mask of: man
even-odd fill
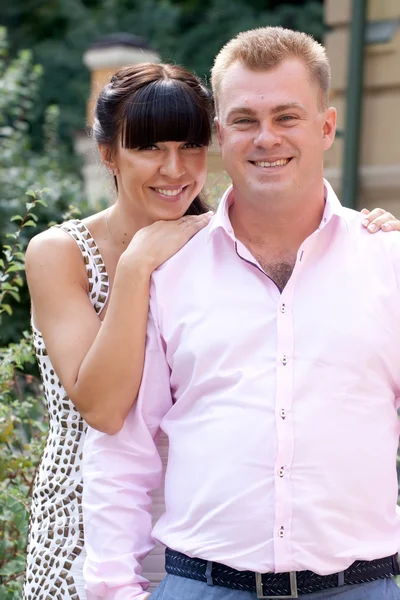
[[[153,530],[153,537],[166,546],[166,578],[152,595],[152,600],[254,600],[258,598],[302,598],[306,600],[385,600],[400,598],[400,591],[391,577],[397,573],[400,521],[396,514],[397,487],[396,456],[399,429],[396,408],[400,392],[400,235],[370,235],[360,227],[360,214],[342,207],[328,183],[323,181],[323,156],[334,141],[336,110],[328,107],[330,68],[323,48],[305,34],[279,28],[265,28],[242,33],[227,44],[218,55],[211,75],[217,114],[217,130],[224,163],[234,185],[224,195],[213,222],[153,275],[145,368],[139,398],[120,433],[112,437],[91,431],[87,441],[84,502],[88,556],[86,571],[89,600],[97,596],[110,600],[142,600],[147,597],[139,563],[152,547],[149,492],[161,483],[161,463],[154,440],[161,426],[170,440],[165,486],[166,511]]]

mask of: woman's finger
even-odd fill
[[[390,222],[396,221],[395,217],[390,213],[388,212],[384,212],[383,214],[379,216],[372,220],[372,221],[367,227],[368,231],[372,233],[374,233],[378,231],[382,228],[385,223]]]
[[[189,227],[201,225],[200,229],[206,225],[210,220],[213,215],[212,211],[199,215],[186,215],[177,220],[177,224],[185,229]]]
[[[206,226],[209,222],[212,216],[212,214],[207,213],[192,219],[186,216],[186,220],[184,223],[184,231],[187,232],[188,238],[189,239],[196,233]]]
[[[380,208],[375,208],[367,215],[365,217],[362,222],[362,223],[366,228],[370,224],[377,218],[383,215],[386,211]]]
[[[394,218],[393,220],[386,221],[386,222],[382,224],[381,228],[385,231],[400,231],[400,220]]]

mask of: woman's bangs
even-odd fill
[[[193,91],[189,88],[176,81],[162,80],[147,86],[136,94],[132,102],[128,102],[125,106],[124,125],[121,134],[121,142],[123,147],[132,149],[143,147],[166,141],[187,141],[202,145],[208,145],[211,137],[211,127],[207,110],[199,105]]]

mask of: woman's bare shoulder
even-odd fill
[[[58,278],[62,271],[64,277],[69,274],[72,277],[84,278],[85,274],[85,267],[82,259],[82,255],[76,242],[67,232],[58,227],[52,227],[33,237],[30,241],[27,248],[25,256],[25,263],[28,280],[36,279],[37,276],[46,278],[52,278],[55,282]]]

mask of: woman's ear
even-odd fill
[[[103,163],[107,169],[109,169],[112,175],[116,176],[119,172],[115,162],[114,154],[109,146],[103,144],[99,144],[98,146],[101,158]]]

